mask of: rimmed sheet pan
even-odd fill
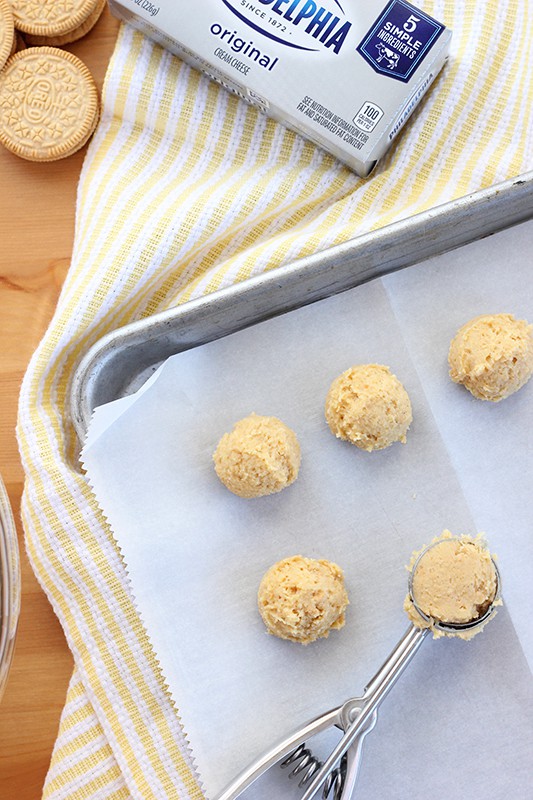
[[[83,442],[94,408],[135,391],[164,360],[171,355],[224,336],[263,320],[341,292],[378,277],[420,262],[529,219],[533,214],[533,171],[484,190],[476,192],[353,239],[345,243],[236,285],[120,328],[104,337],[86,353],[74,374],[70,394],[70,414],[79,439]]]

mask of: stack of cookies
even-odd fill
[[[0,0],[0,143],[17,155],[31,161],[54,161],[68,156],[79,150],[93,133],[99,118],[99,97],[92,75],[82,61],[61,47],[82,37],[94,26],[104,9],[106,0]]]

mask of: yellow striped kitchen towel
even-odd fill
[[[422,8],[454,29],[451,59],[429,96],[373,176],[363,181],[329,156],[205,78],[127,26],[121,28],[104,86],[102,118],[86,157],[79,184],[73,258],[53,320],[28,369],[21,392],[18,432],[26,478],[22,509],[28,555],[64,629],[76,662],[44,791],[45,800],[165,800],[203,797],[176,709],[171,703],[158,664],[135,608],[123,562],[85,480],[76,467],[77,448],[67,406],[69,383],[79,359],[102,335],[122,325],[276,267],[532,168],[533,98],[533,8],[529,0],[424,0]]]

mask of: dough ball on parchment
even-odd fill
[[[230,433],[225,433],[219,442],[213,457],[217,475],[224,485],[233,493],[244,498],[253,498],[272,494],[280,491],[295,481],[298,475],[301,460],[300,447],[295,433],[278,418],[252,414],[237,422]]]
[[[349,602],[344,583],[343,572],[337,565],[326,560],[316,560],[297,555],[279,561],[268,570],[261,581],[258,592],[258,608],[268,632],[278,637],[306,645],[322,637],[327,637],[331,629],[340,629],[345,624],[345,610]]]
[[[331,385],[326,398],[325,411],[326,420],[333,434],[339,438],[349,441],[361,449],[370,451],[383,449],[398,441],[405,443],[407,431],[412,420],[412,411],[409,397],[405,389],[396,376],[391,373],[389,367],[377,364],[364,364],[351,367],[336,378]]]
[[[491,315],[483,315],[475,317],[460,328],[451,343],[448,357],[451,379],[455,382],[463,385],[478,399],[497,402],[516,392],[529,380],[533,372],[533,326],[526,321],[517,319],[511,314],[502,313]]]

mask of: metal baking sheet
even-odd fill
[[[104,337],[86,353],[74,374],[70,396],[70,414],[79,439],[83,441],[93,412],[96,407],[136,391],[164,360],[171,355],[224,336],[266,319],[352,288],[367,281],[425,260],[492,234],[531,218],[533,214],[533,171],[523,175],[439,206],[254,278],[120,328]]]

